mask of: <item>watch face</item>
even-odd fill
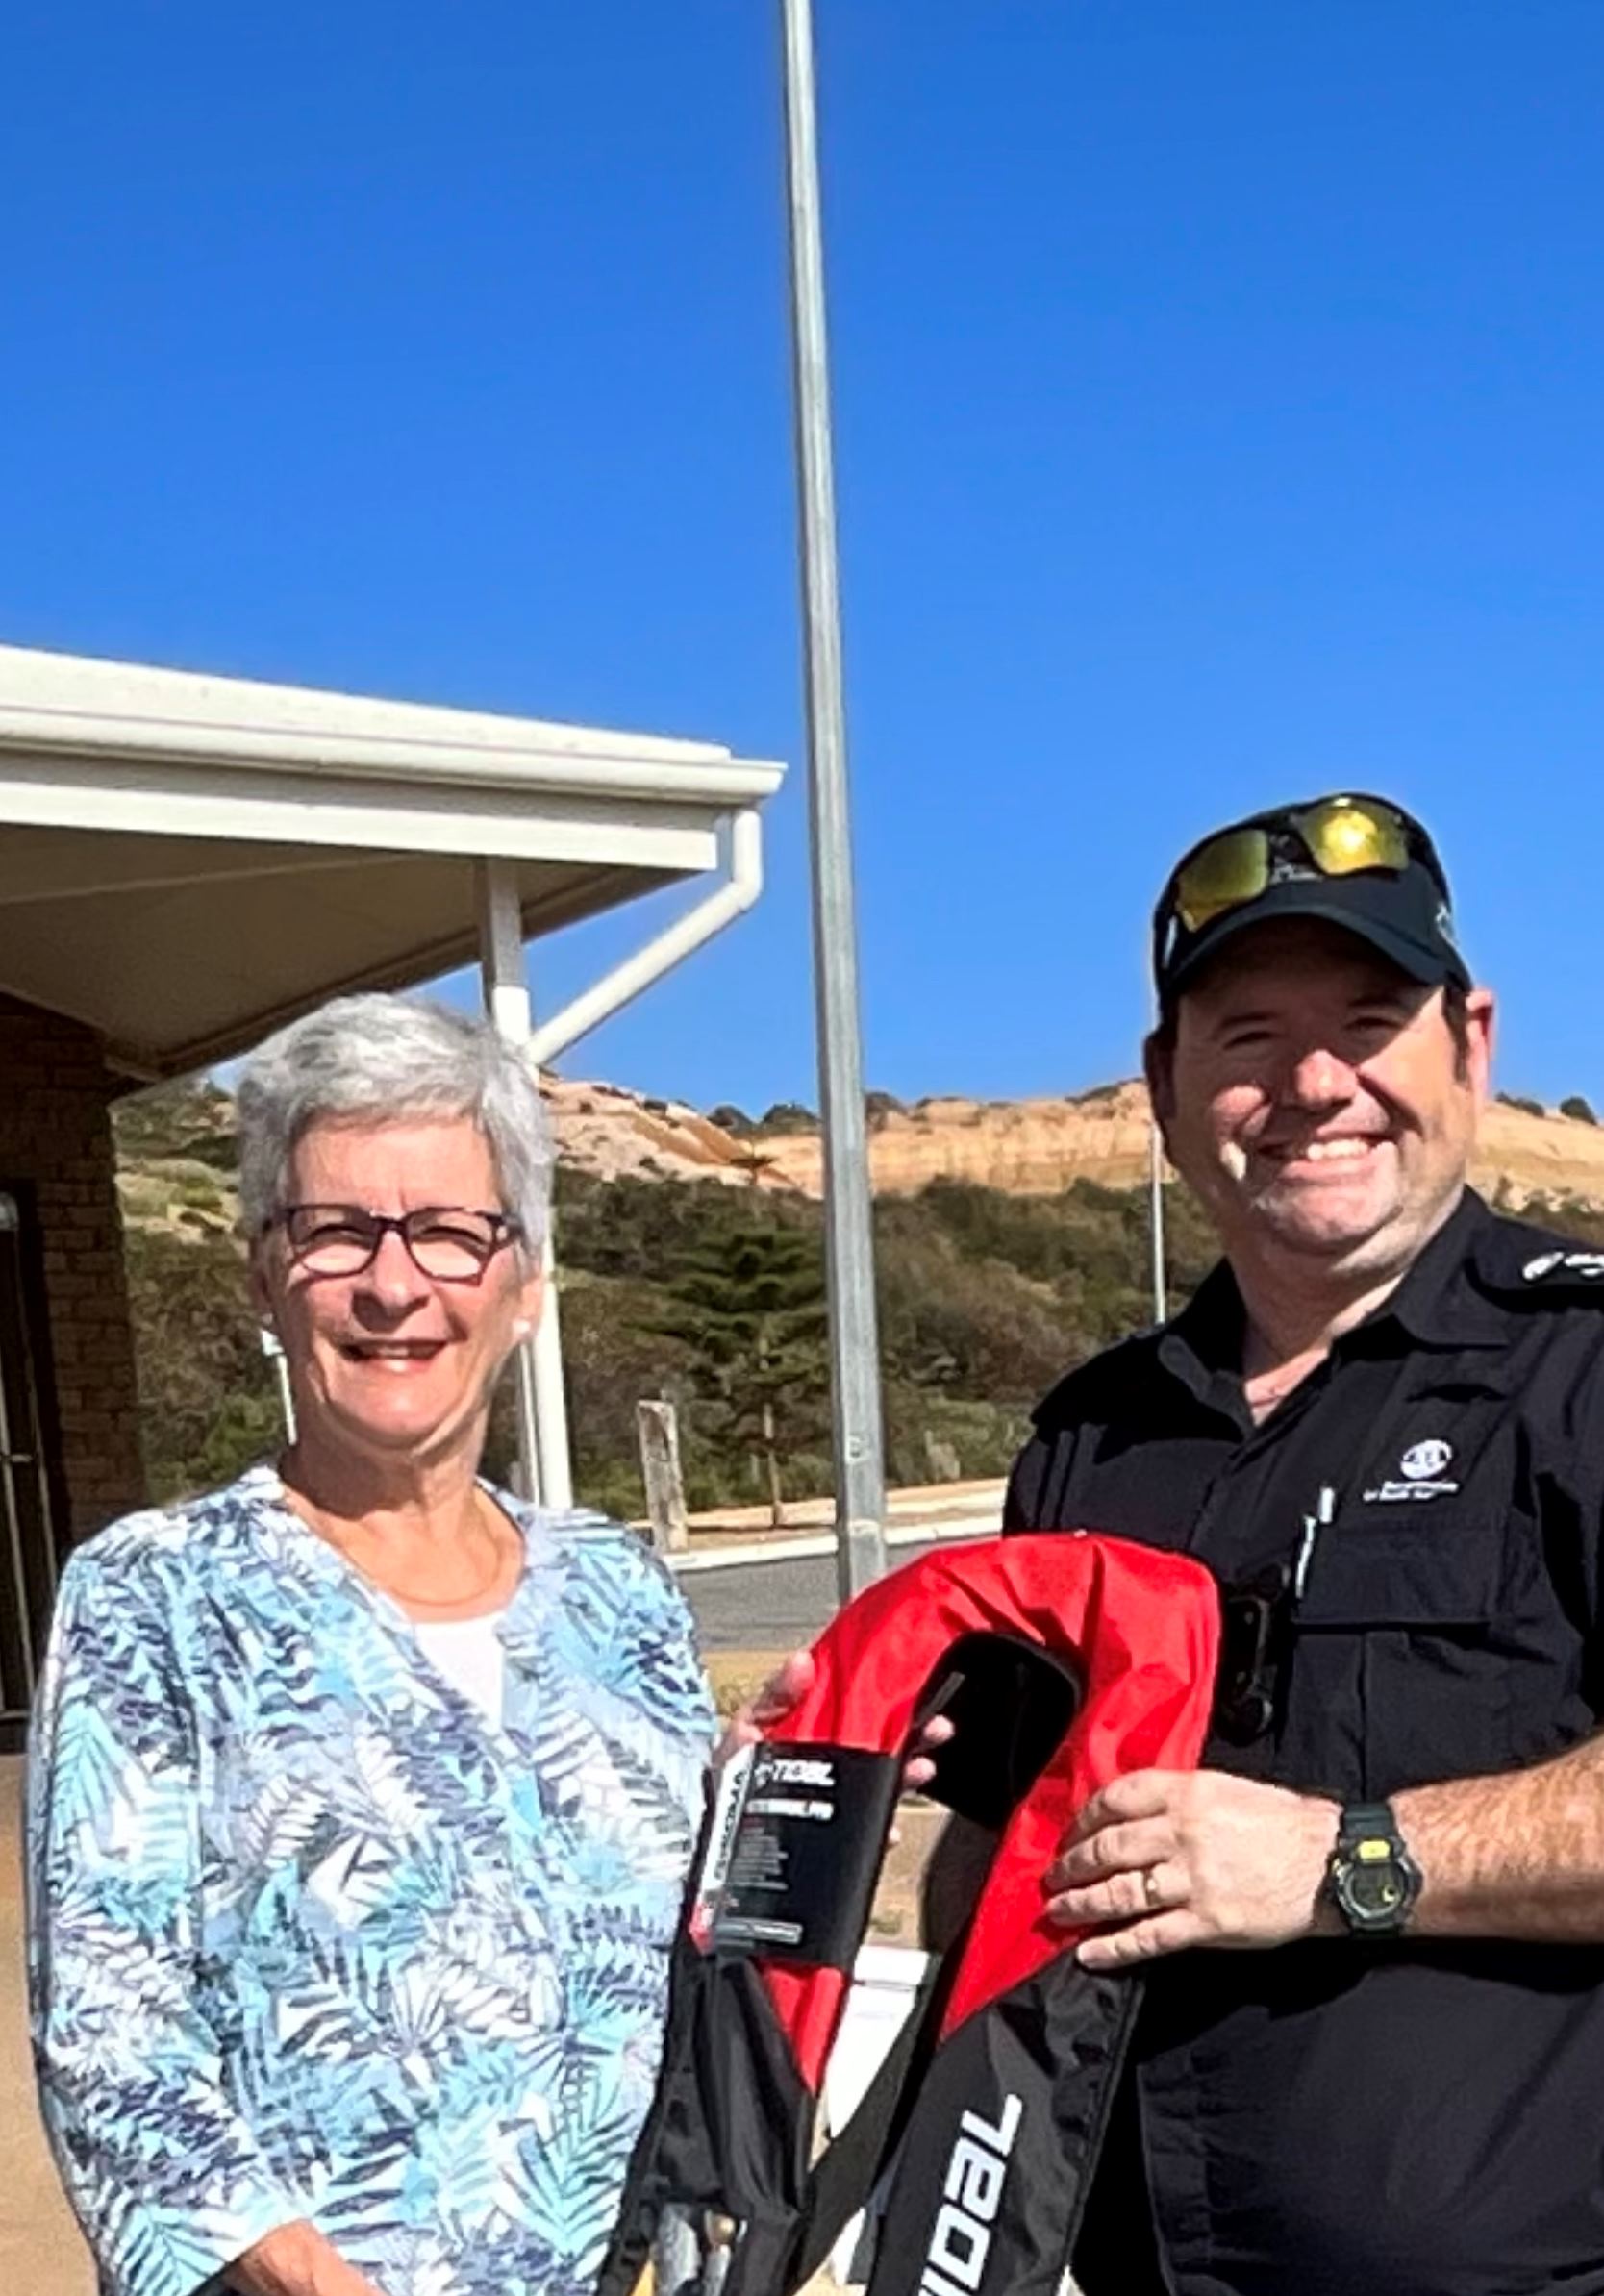
[[[1345,1874],[1343,1894],[1353,1913],[1360,1919],[1387,1920],[1405,1905],[1406,1893],[1402,1876],[1392,1862],[1355,1865]]]
[[[1398,1834],[1389,1808],[1365,1806],[1344,1811],[1338,1848],[1329,1870],[1329,1890],[1351,1931],[1390,1935],[1403,1931],[1421,1885],[1420,1872]]]

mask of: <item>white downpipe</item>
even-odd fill
[[[533,1024],[523,954],[515,867],[501,861],[480,862],[486,1007],[504,1037],[524,1047],[528,1060],[539,1070],[682,961],[757,902],[763,884],[761,822],[756,808],[743,808],[728,818],[725,882],[646,945],[538,1027]],[[542,1309],[536,1332],[517,1353],[520,1454],[530,1492],[542,1506],[558,1510],[572,1507],[572,1481],[552,1231],[548,1221],[541,1256]]]
[[[588,989],[533,1030],[528,1056],[540,1068],[599,1025],[752,907],[761,893],[763,882],[761,823],[756,808],[744,808],[728,817],[726,881],[640,950],[618,964]]]

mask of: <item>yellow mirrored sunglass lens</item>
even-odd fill
[[[1293,825],[1305,842],[1317,867],[1326,874],[1336,876],[1375,868],[1402,870],[1409,861],[1407,838],[1401,820],[1380,810],[1358,804],[1334,802],[1292,816]]]
[[[1175,883],[1174,911],[1188,933],[1196,933],[1213,918],[1260,895],[1268,882],[1269,851],[1266,835],[1262,829],[1241,829],[1210,840],[1183,865]]]

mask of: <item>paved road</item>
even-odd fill
[[[837,1609],[836,1567],[833,1558],[775,1560],[687,1574],[680,1583],[697,1619],[704,1649],[717,1651],[739,1649],[784,1650],[810,1642]],[[892,1552],[892,1563],[898,1565],[928,1550],[928,1546],[896,1547]]]

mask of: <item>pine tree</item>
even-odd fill
[[[691,1353],[690,1378],[696,1394],[713,1407],[723,1440],[746,1452],[766,1483],[772,1522],[781,1523],[781,1448],[819,1415],[827,1375],[825,1297],[816,1238],[793,1228],[754,1226],[739,1228],[684,1250],[671,1264],[664,1286],[667,1309],[655,1319],[653,1329],[685,1343]]]

